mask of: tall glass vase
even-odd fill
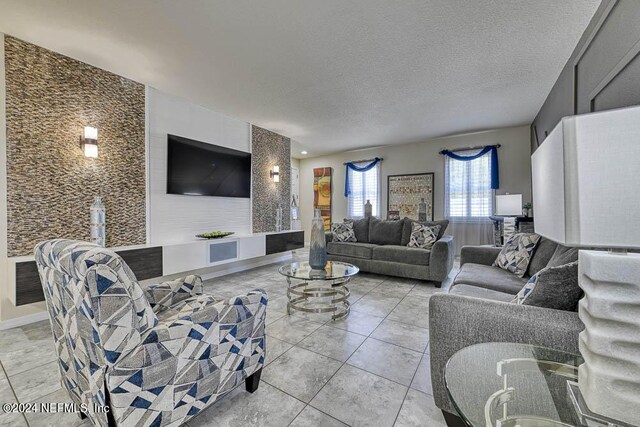
[[[312,269],[319,270],[323,270],[327,263],[326,241],[325,238],[324,222],[322,218],[320,209],[316,209],[312,223],[310,247],[309,264]]]
[[[106,217],[105,208],[101,196],[96,196],[94,201],[90,208],[90,229],[91,241],[96,244],[105,247],[106,243]]]

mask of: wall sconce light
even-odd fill
[[[270,176],[273,180],[274,183],[278,183],[280,180],[279,166],[273,166],[272,170],[270,172]]]
[[[80,144],[86,157],[94,158],[98,158],[98,147],[97,143],[98,137],[98,132],[97,128],[86,126],[83,131],[83,134],[80,139]]]

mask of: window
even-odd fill
[[[379,163],[366,172],[358,172],[347,168],[347,172],[349,176],[350,195],[348,197],[348,218],[360,218],[364,217],[364,205],[368,199],[372,205],[372,216],[379,216],[380,212],[379,205],[380,163]],[[354,164],[359,167],[366,165],[368,162],[363,163]]]
[[[488,216],[492,215],[493,193],[491,189],[491,155],[488,153],[474,160],[468,161],[457,160],[449,157],[445,157],[445,216],[454,221],[486,221]],[[469,156],[479,153],[480,150],[467,150],[457,154]]]

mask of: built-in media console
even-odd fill
[[[234,271],[250,268],[252,259],[286,252],[304,247],[304,231],[286,231],[275,233],[261,233],[246,235],[236,235],[222,239],[200,240],[186,243],[154,246],[143,246],[132,248],[115,249],[130,267],[138,280],[150,279],[170,275],[243,261],[249,261],[242,267],[235,268]],[[44,301],[44,295],[33,256],[9,259],[13,267],[15,290],[12,301],[16,306]]]

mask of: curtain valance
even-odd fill
[[[357,172],[364,172],[368,171],[377,165],[382,159],[377,157],[369,163],[363,166],[358,166],[353,162],[348,162],[345,164],[346,166],[345,189],[344,194],[345,197],[348,197],[351,193],[349,182],[349,175],[348,171],[350,169]]]
[[[463,156],[452,151],[447,150],[443,150],[439,153],[456,160],[463,161],[469,161],[477,159],[489,153],[491,157],[490,159],[491,177],[491,189],[499,189],[499,168],[497,151],[498,145],[484,146],[479,153],[473,155],[467,156]]]

